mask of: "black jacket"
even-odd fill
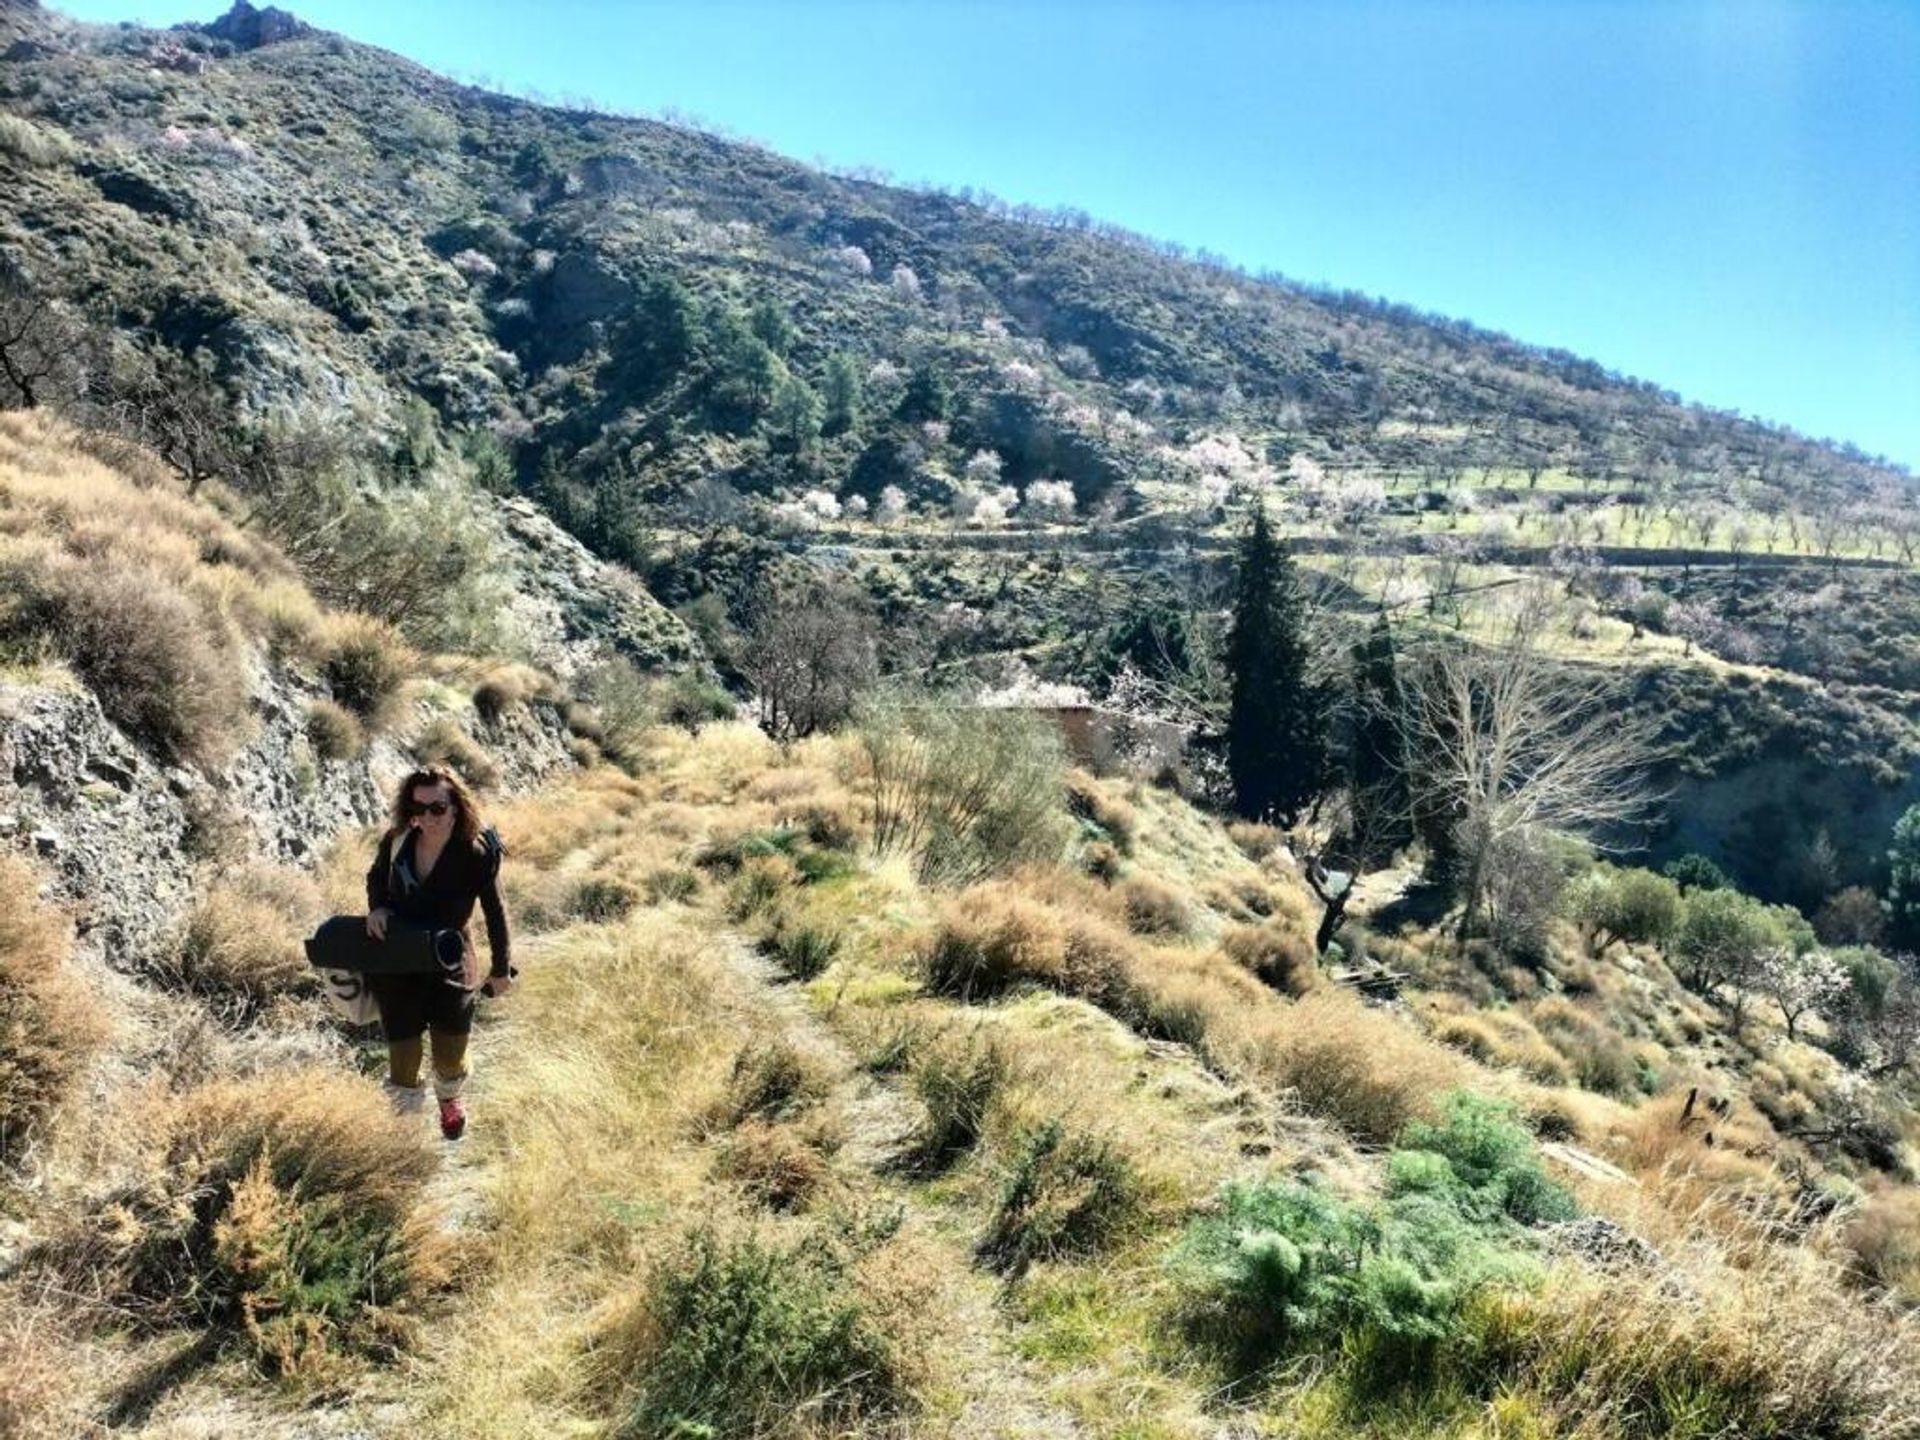
[[[384,837],[366,878],[369,911],[385,907],[401,918],[432,928],[460,929],[467,925],[477,901],[484,915],[493,977],[510,973],[510,937],[497,879],[502,850],[491,828],[468,847],[452,838],[423,882],[413,879],[412,858],[416,832],[409,830],[401,837],[396,855],[392,833]]]

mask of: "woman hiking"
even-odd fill
[[[460,934],[461,964],[444,974],[368,975],[368,984],[377,1004],[389,1054],[388,1094],[398,1113],[418,1115],[425,1105],[423,1036],[430,1034],[434,1085],[442,1134],[449,1140],[459,1139],[467,1124],[463,1098],[468,1072],[467,1049],[481,977],[468,924],[477,901],[484,915],[491,965],[485,988],[495,997],[513,986],[508,927],[496,880],[502,851],[493,829],[483,827],[473,794],[451,769],[430,764],[407,775],[395,794],[390,823],[367,876],[367,932],[382,942],[393,919]]]

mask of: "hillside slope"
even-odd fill
[[[227,477],[245,461],[196,449],[205,429],[344,435],[404,487],[433,449],[456,455],[493,495],[514,490],[700,624],[724,668],[727,626],[749,622],[771,576],[804,567],[851,579],[890,626],[901,666],[995,672],[1011,661],[1096,687],[1168,617],[1213,611],[1223,545],[1256,498],[1273,510],[1323,580],[1336,627],[1378,612],[1459,629],[1517,578],[1550,569],[1579,601],[1561,644],[1570,659],[1632,669],[1642,704],[1670,721],[1685,822],[1652,840],[1655,855],[1705,849],[1766,894],[1789,897],[1818,835],[1840,855],[1835,884],[1880,882],[1884,833],[1914,793],[1918,507],[1904,471],[1605,375],[1588,363],[1402,309],[1242,276],[1069,216],[1042,216],[820,172],[757,149],[664,124],[544,107],[459,86],[394,56],[298,25],[265,25],[244,3],[218,24],[169,30],[79,26],[36,4],[10,8],[0,76],[0,257],[33,296],[60,296],[117,341],[93,375],[156,446]],[[657,611],[622,647],[643,665],[696,653],[679,624]],[[1781,853],[1782,803],[1799,849]]]
[[[0,808],[0,1435],[523,1436],[1320,1436],[1917,1436],[1920,1126],[1899,1070],[1874,1080],[1818,1015],[1794,1030],[1681,987],[1661,945],[1592,946],[1564,925],[1529,969],[1368,903],[1346,934],[1357,975],[1312,954],[1314,903],[1273,831],[1224,825],[1144,779],[1067,773],[1050,730],[979,711],[954,723],[954,760],[999,806],[977,852],[900,841],[878,775],[900,738],[884,723],[783,747],[738,722],[630,734],[617,769],[581,741],[610,725],[517,661],[413,656],[369,690],[369,621],[318,606],[284,556],[137,454],[42,417],[0,416],[1,707]],[[485,780],[527,985],[481,1017],[472,1134],[450,1150],[384,1112],[377,1047],[319,1007],[294,942],[319,914],[356,908],[381,788],[414,756],[432,752]]]

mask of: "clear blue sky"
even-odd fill
[[[985,188],[1009,200],[1064,206],[1295,278],[1360,289],[1573,351],[1701,400],[1837,438],[1920,468],[1920,0],[1121,0],[635,0],[283,0],[303,18],[469,80],[646,113],[672,106],[801,159],[884,166],[902,178]],[[53,0],[87,19],[208,20],[225,0]]]

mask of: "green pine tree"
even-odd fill
[[[1905,811],[1894,827],[1889,857],[1890,875],[1885,905],[1888,919],[1888,939],[1893,949],[1920,954],[1920,803]]]
[[[852,356],[838,351],[829,360],[825,371],[823,433],[830,436],[854,431],[858,427],[861,399],[861,379],[858,367]]]
[[[1231,688],[1227,736],[1228,765],[1236,809],[1249,818],[1290,823],[1322,789],[1328,764],[1328,694],[1309,677],[1303,601],[1290,555],[1273,538],[1263,511],[1258,511],[1241,545],[1227,657]]]

